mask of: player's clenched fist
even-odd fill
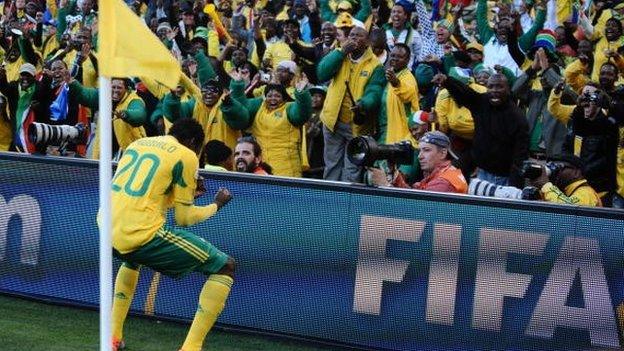
[[[228,203],[232,198],[232,196],[228,189],[224,188],[219,188],[219,189],[215,195],[214,199],[214,203],[217,204],[218,208],[220,209]]]

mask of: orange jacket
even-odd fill
[[[450,161],[446,161],[437,166],[433,171],[421,181],[414,183],[411,187],[407,184],[402,176],[397,177],[393,185],[398,187],[441,192],[461,193],[463,194],[467,193],[468,185],[461,171],[452,165]]]

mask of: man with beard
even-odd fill
[[[270,166],[262,161],[262,149],[254,137],[247,137],[240,138],[235,148],[234,155],[234,167],[237,172],[251,173],[259,175],[269,175],[273,173]]]
[[[510,39],[515,39],[514,28],[514,21],[512,17],[501,17],[496,20],[494,30],[490,27],[487,16],[488,7],[487,0],[478,0],[477,11],[477,21],[480,40],[484,47],[484,64],[489,67],[493,67],[499,65],[506,67],[513,71],[517,77],[521,74],[520,66],[523,62],[517,57],[519,51],[524,52],[528,52],[531,48],[535,40],[536,35],[544,26],[546,15],[546,11],[544,1],[538,1],[535,7],[537,10],[536,17],[531,29],[515,40],[510,41]]]
[[[506,76],[497,72],[488,79],[486,93],[478,93],[454,78],[439,74],[434,77],[433,82],[438,85],[447,89],[450,95],[458,104],[467,107],[472,113],[475,129],[471,155],[478,169],[477,178],[499,185],[510,185],[522,188],[525,180],[519,175],[524,160],[528,158],[529,135],[527,122],[525,116],[510,98],[510,89]]]
[[[553,89],[548,102],[548,110],[556,118],[564,124],[571,122],[573,142],[566,146],[564,152],[579,155],[584,164],[583,172],[589,183],[600,194],[604,206],[610,207],[613,193],[616,188],[616,177],[617,153],[619,134],[617,120],[622,118],[619,113],[609,117],[605,112],[609,106],[609,101],[605,93],[594,83],[590,83],[585,86],[575,105],[561,105],[561,93],[564,87],[562,82]]]
[[[369,43],[368,33],[364,28],[354,27],[350,32],[348,38],[340,49],[336,49],[322,59],[317,68],[317,76],[320,81],[330,81],[327,95],[321,115],[324,127],[325,148],[324,153],[325,164],[324,179],[331,180],[353,182],[361,182],[362,168],[351,163],[346,156],[346,147],[349,141],[355,136],[372,134],[375,122],[369,115],[379,108],[381,94],[386,83],[383,67],[371,49]]]

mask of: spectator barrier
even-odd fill
[[[220,324],[373,349],[409,350],[554,349],[619,349],[618,307],[624,299],[624,223],[621,212],[438,194],[377,189],[354,185],[231,174],[206,174],[209,195],[219,187],[229,187],[235,196],[232,202],[214,217],[192,229],[238,260],[236,282],[220,320]],[[0,291],[91,307],[98,304],[98,235],[95,219],[98,203],[97,164],[91,161],[33,157],[0,153]],[[204,278],[196,273],[182,280],[173,280],[143,269],[132,311],[164,318],[191,320]],[[212,199],[208,194],[199,201],[203,204]]]

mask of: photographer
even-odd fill
[[[571,140],[564,147],[564,153],[579,155],[584,164],[583,171],[589,183],[601,196],[605,207],[610,205],[610,196],[605,196],[615,190],[616,168],[616,156],[618,137],[617,121],[608,115],[611,104],[606,94],[594,83],[589,83],[584,87],[576,105],[562,105],[560,100],[564,84],[560,83],[553,89],[548,102],[548,110],[556,119],[566,124],[571,123]]]
[[[601,207],[602,203],[598,195],[585,178],[582,171],[584,167],[583,161],[577,156],[565,154],[556,158],[546,166],[542,166],[542,171],[539,177],[528,182],[539,189],[545,201],[564,204],[597,207]]]
[[[378,168],[369,168],[373,185],[382,186],[390,186],[440,192],[462,193],[463,194],[467,193],[468,186],[466,181],[460,170],[451,165],[451,159],[456,157],[450,149],[450,140],[446,135],[439,131],[427,132],[419,141],[419,149],[418,158],[424,177],[422,180],[411,185],[406,183],[404,176],[398,171],[390,182],[385,172]]]
[[[73,77],[86,87],[93,88],[97,87],[98,71],[98,66],[97,59],[94,53],[94,35],[97,34],[97,13],[93,10],[94,2],[91,0],[86,0],[82,2],[80,7],[77,9],[77,2],[61,0],[59,4],[57,15],[57,23],[58,23],[56,35],[58,41],[61,42],[63,34],[67,31],[72,33],[69,41],[64,50],[58,52],[52,57],[46,60],[49,64],[59,58],[63,60],[70,69]],[[71,14],[79,14],[71,20]],[[75,30],[78,25],[79,29]]]
[[[254,86],[258,83],[265,84],[257,88],[253,89],[253,97],[257,98],[265,95],[266,84],[279,84],[283,86],[287,92],[289,97],[294,100],[295,98],[295,89],[294,85],[297,68],[297,64],[291,60],[286,60],[278,63],[272,76],[268,82],[260,74],[252,83]],[[249,87],[245,90],[248,91]]]
[[[39,57],[34,48],[30,36],[30,22],[21,23],[15,20],[9,20],[0,30],[0,45],[4,51],[4,57],[2,65],[5,71],[9,81],[19,80],[19,70],[24,63],[30,63],[36,66],[39,62]]]

